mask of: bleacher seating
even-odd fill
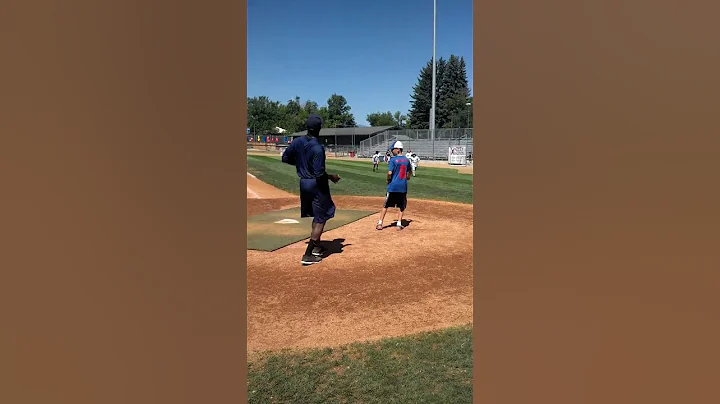
[[[429,140],[415,140],[411,139],[406,136],[399,136],[373,146],[359,148],[359,155],[363,157],[371,156],[376,151],[385,152],[394,141],[399,140],[403,143],[405,150],[410,150],[420,156],[421,160],[443,160],[447,158],[449,148],[455,146],[465,146],[468,153],[473,153],[473,138],[463,139],[454,139],[448,140],[436,139],[434,142]]]

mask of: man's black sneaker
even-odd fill
[[[327,250],[327,249],[321,246],[317,246],[313,248],[312,253],[313,256],[321,257],[324,256],[324,255]]]
[[[322,262],[322,258],[318,256],[312,255],[304,255],[301,260],[302,265],[310,265]]]

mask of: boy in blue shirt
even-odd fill
[[[380,219],[376,226],[377,230],[383,230],[383,221],[389,207],[397,207],[399,210],[398,219],[396,224],[397,230],[403,230],[402,219],[407,202],[407,184],[412,174],[412,167],[408,158],[402,154],[403,146],[400,141],[396,141],[391,147],[393,156],[388,163],[388,167],[387,180],[388,184],[386,197]]]

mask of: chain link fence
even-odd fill
[[[394,141],[401,141],[406,151],[410,150],[425,160],[448,160],[448,149],[457,146],[463,146],[470,155],[473,150],[473,128],[444,128],[435,130],[435,137],[433,141],[430,129],[409,129],[385,131],[361,142],[357,148],[357,157],[369,157],[377,151],[384,153]]]

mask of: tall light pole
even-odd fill
[[[431,138],[435,143],[435,90],[437,79],[437,63],[435,63],[435,22],[437,19],[437,0],[433,0],[433,76],[432,103],[430,109],[430,132]]]
[[[432,62],[433,66],[432,75],[432,85],[431,116],[430,129],[431,133],[431,137],[433,144],[433,159],[435,158],[434,151],[435,129],[435,119],[436,97],[436,0],[433,0],[433,43]]]
[[[469,130],[470,126],[470,114],[471,108],[467,108],[467,127]],[[469,103],[471,102],[467,102],[465,105],[469,107],[473,104]]]

